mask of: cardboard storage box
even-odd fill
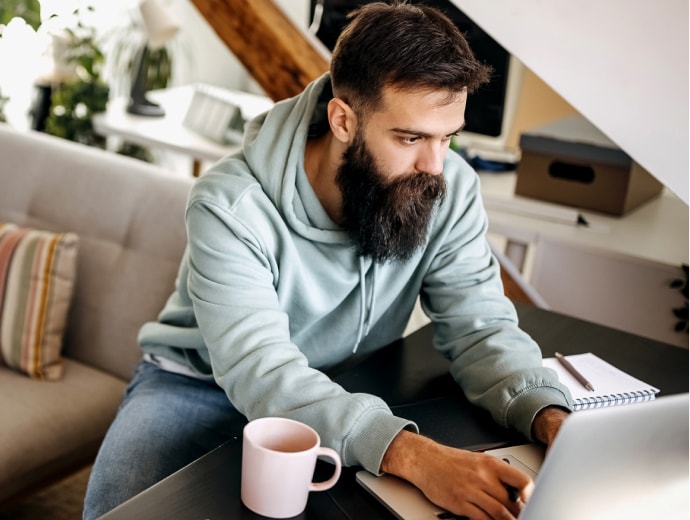
[[[659,194],[664,186],[639,165],[582,116],[572,116],[524,133],[519,137],[522,156],[517,171],[516,194],[551,202],[618,215],[622,215]]]

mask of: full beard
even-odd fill
[[[446,189],[444,176],[418,172],[390,181],[377,165],[362,138],[359,134],[354,142],[345,152],[336,179],[342,193],[343,204],[341,224],[351,237],[361,256],[370,257],[376,262],[397,261],[402,262],[408,260],[426,241],[430,220],[436,205],[444,200]]]

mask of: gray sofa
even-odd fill
[[[44,486],[91,463],[114,415],[133,367],[141,355],[136,340],[138,330],[144,322],[155,318],[173,289],[176,272],[185,245],[184,214],[185,202],[192,180],[173,176],[157,167],[135,160],[34,132],[18,132],[0,123],[0,221],[51,231],[72,231],[80,237],[75,291],[68,316],[63,348],[64,372],[60,381],[38,381],[0,365],[0,511]]]

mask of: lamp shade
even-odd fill
[[[178,32],[180,27],[177,21],[167,8],[162,4],[160,0],[141,0],[139,7],[147,34],[147,40],[149,48],[153,50],[161,48]]]

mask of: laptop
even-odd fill
[[[575,412],[564,424],[546,457],[542,447],[531,444],[485,451],[503,459],[533,476],[536,489],[519,516],[519,520],[539,520],[556,518],[560,520],[662,518],[666,520],[687,519],[690,510],[688,497],[689,481],[688,446],[689,402],[687,393],[659,398],[649,402]],[[357,473],[357,482],[381,502],[400,520],[432,520],[457,518],[428,501],[418,489],[405,481],[389,475],[377,477],[363,470]]]

